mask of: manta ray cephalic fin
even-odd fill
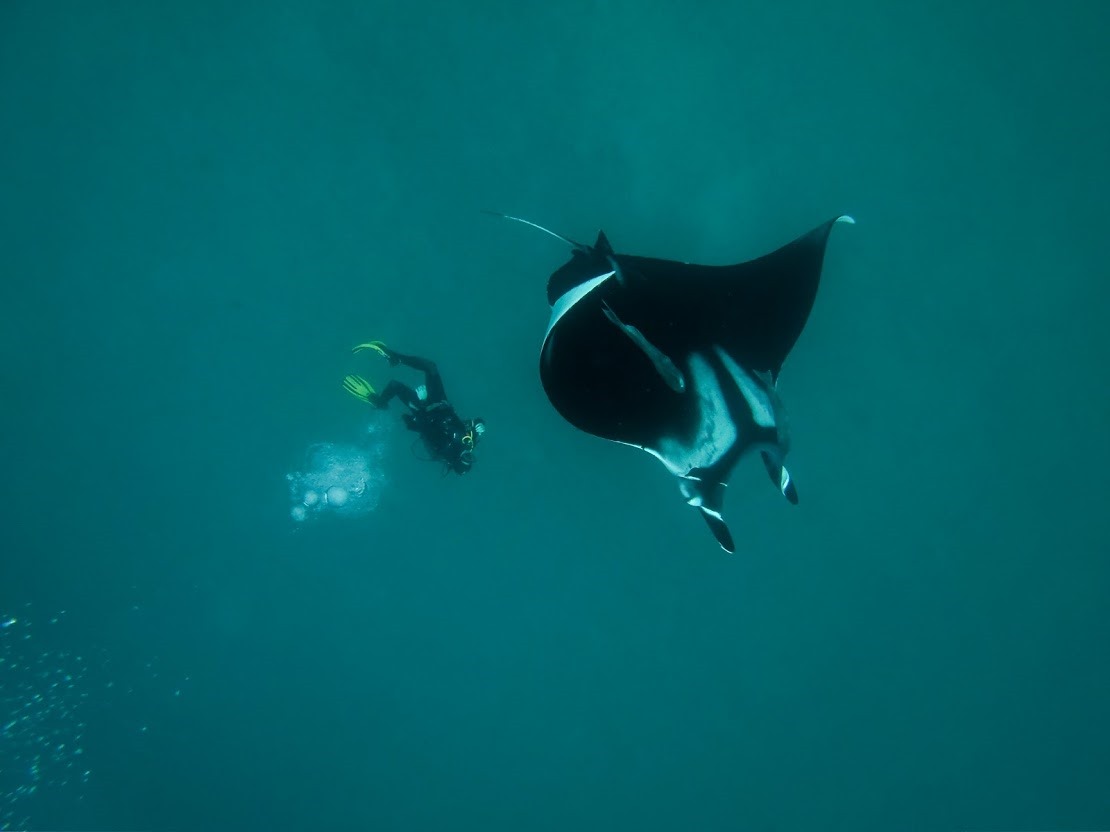
[[[607,302],[603,302],[603,311],[607,319],[625,334],[644,354],[652,363],[659,374],[667,385],[677,393],[684,393],[686,385],[685,377],[670,358],[647,339],[639,329],[623,322],[611,308]]]

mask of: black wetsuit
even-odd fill
[[[473,436],[469,445],[463,441],[467,433],[467,427],[447,400],[443,383],[435,363],[429,360],[388,350],[387,356],[392,364],[399,363],[424,373],[426,394],[422,399],[412,387],[393,379],[373,401],[376,406],[385,409],[393,398],[397,398],[410,409],[402,417],[407,427],[419,434],[426,448],[433,458],[443,461],[452,470],[459,474],[467,473],[472,466]]]

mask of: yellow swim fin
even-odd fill
[[[355,346],[352,351],[354,354],[364,350],[371,350],[376,352],[384,358],[389,358],[389,352],[384,342],[375,340]]]
[[[373,397],[376,397],[376,392],[372,386],[363,378],[357,375],[347,375],[343,382],[343,388],[353,396],[369,404],[374,404]]]

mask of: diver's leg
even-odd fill
[[[380,393],[374,395],[372,403],[376,406],[385,409],[393,398],[398,398],[401,402],[410,407],[419,405],[420,399],[416,391],[407,385],[396,380],[392,380]]]
[[[389,349],[389,355],[399,363],[425,374],[425,385],[427,393],[426,400],[429,404],[446,400],[446,396],[444,386],[436,364],[432,361],[424,358],[399,353]]]

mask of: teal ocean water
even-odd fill
[[[1110,828],[1110,575],[1107,198],[1110,187],[1110,12],[1098,3],[697,2],[66,3],[6,0],[0,17],[0,828],[115,830],[1086,830]],[[788,506],[754,458],[738,469],[725,503],[739,551],[724,555],[656,459],[576,431],[553,411],[538,380],[538,350],[547,321],[546,278],[568,255],[558,241],[481,213],[485,208],[523,216],[580,240],[604,228],[617,251],[714,264],[753,258],[844,212],[859,222],[833,233],[815,310],[780,379],[794,435],[790,462],[802,503]],[[347,372],[384,384],[390,367],[350,347],[371,338],[437,360],[458,412],[489,423],[471,475],[448,477],[413,453],[395,408],[384,421],[340,389]],[[369,446],[366,511],[294,522],[287,475],[308,472],[316,444]]]

